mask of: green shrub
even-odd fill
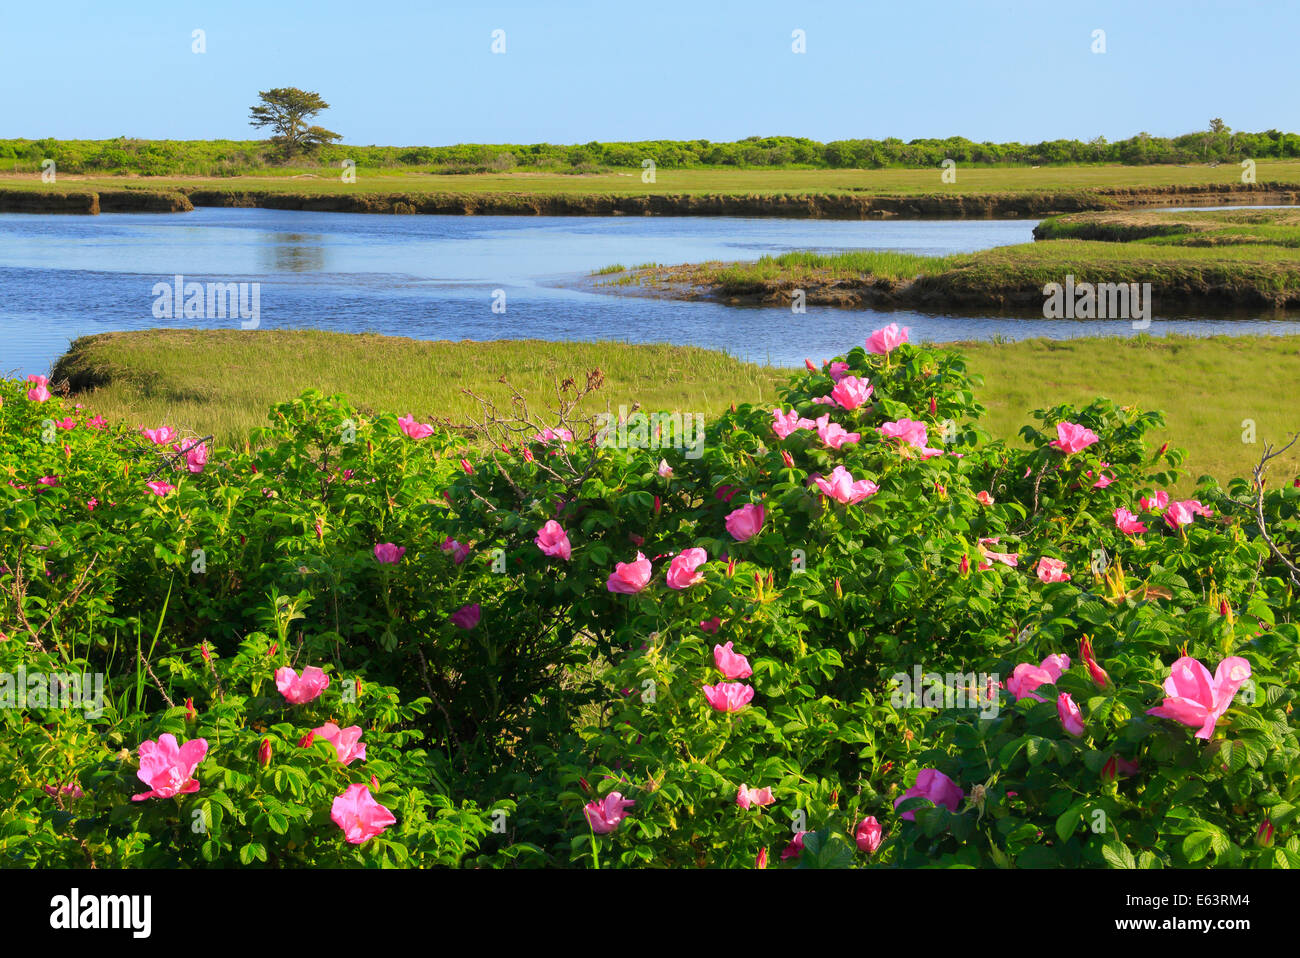
[[[1041,409],[1018,447],[983,433],[976,388],[958,354],[905,344],[882,356],[856,347],[838,362],[792,377],[780,408],[811,421],[823,415],[859,437],[833,449],[813,427],[776,435],[773,410],[743,405],[709,423],[699,444],[673,420],[616,422],[582,413],[600,378],[563,383],[557,409],[485,409],[482,446],[438,424],[362,412],[313,391],[271,410],[269,424],[244,449],[214,449],[194,472],[183,454],[200,436],[154,441],[124,424],[100,424],[27,382],[0,385],[0,617],[0,672],[102,672],[110,702],[95,719],[67,709],[4,708],[0,751],[0,858],[15,864],[231,865],[738,866],[784,861],[798,866],[1291,867],[1298,858],[1293,578],[1300,490],[1204,486],[1192,505],[1138,503],[1176,480],[1181,453],[1143,442],[1161,416],[1105,401]],[[1171,665],[1185,657],[1238,667],[1210,736],[1158,715]],[[133,803],[138,746],[165,733],[209,742],[193,793]],[[347,843],[329,812],[346,786],[367,784],[397,822],[360,846]],[[726,642],[750,664],[744,708],[721,712],[704,691],[722,682],[713,647]],[[367,759],[346,767],[299,737],[326,721],[361,729]],[[321,667],[333,680],[319,700],[290,706],[273,685],[277,668]],[[611,591],[610,574],[643,553],[654,575],[640,592]],[[944,675],[960,700],[904,695],[898,677]],[[845,505],[819,486],[842,467],[871,494]],[[873,387],[865,404],[818,402],[850,374]],[[1058,424],[1091,432],[1096,441],[1063,452]],[[943,806],[904,793],[951,779]],[[772,804],[738,808],[740,787],[772,790]],[[1020,675],[1071,659],[1028,695]],[[1116,509],[1130,510],[1147,528],[1131,534],[1117,528]],[[694,583],[681,567],[686,549],[705,552]],[[856,836],[868,815],[882,826],[880,846]],[[751,537],[734,523],[762,507],[762,523]],[[1085,643],[1108,678],[1100,683],[1078,654]],[[1058,709],[1073,701],[1082,728],[1068,728]]]

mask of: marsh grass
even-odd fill
[[[1287,248],[1300,247],[1300,209],[1247,209],[1212,211],[1154,211],[1076,214],[1047,218],[1034,230],[1037,238],[1047,240],[1069,239],[1094,240],[1142,245],[1205,247],[1272,246]],[[1242,251],[1245,256],[1254,255],[1248,251]]]
[[[978,396],[988,408],[986,428],[994,435],[1014,435],[1027,420],[1027,411],[1066,402],[1083,404],[1098,396],[1166,413],[1167,427],[1152,434],[1151,442],[1168,441],[1189,451],[1180,491],[1189,493],[1202,472],[1224,482],[1232,476],[1246,476],[1259,459],[1266,441],[1280,447],[1300,426],[1300,338],[1247,336],[1192,337],[1143,335],[1059,340],[1035,339],[1012,342],[959,342],[951,345],[968,357],[971,370],[984,376],[986,386]],[[1270,465],[1271,484],[1289,483],[1300,471],[1300,456],[1295,449]],[[1247,419],[1254,422],[1256,443],[1245,442]]]
[[[643,270],[636,278],[645,287],[670,278],[697,287],[711,287],[725,295],[764,293],[796,287],[890,285],[921,281],[905,294],[992,304],[1039,295],[1046,284],[1063,282],[1068,273],[1080,283],[1151,282],[1156,298],[1284,305],[1300,303],[1300,209],[1227,211],[1094,213],[1048,218],[1036,229],[1036,242],[997,247],[972,253],[934,257],[893,251],[793,252],[740,263],[714,262]]]
[[[251,427],[265,425],[268,406],[314,386],[328,393],[341,392],[363,408],[461,421],[478,410],[462,387],[502,400],[507,388],[497,381],[504,374],[530,398],[542,402],[554,392],[555,376],[580,375],[597,366],[605,373],[605,386],[596,396],[611,409],[640,400],[642,407],[719,413],[733,402],[776,402],[776,387],[792,371],[744,363],[722,353],[697,348],[617,343],[555,343],[536,341],[430,342],[394,337],[309,331],[229,331],[151,330],[83,338],[59,365],[60,374],[101,383],[76,397],[92,411],[135,424],[169,424],[203,435],[215,432],[223,442],[241,441]],[[1032,410],[1067,402],[1085,404],[1098,396],[1165,412],[1168,425],[1153,438],[1189,450],[1180,492],[1190,492],[1199,474],[1208,473],[1221,481],[1250,472],[1266,441],[1278,444],[1300,427],[1300,339],[1281,337],[1152,337],[1145,336],[956,343],[985,382],[977,397],[989,408],[984,427],[994,435],[1016,436]],[[1300,454],[1294,451],[1271,466],[1273,483],[1288,482],[1300,469]],[[1254,420],[1257,443],[1243,443],[1244,420]]]
[[[260,170],[254,175],[222,176],[182,175],[131,176],[59,174],[57,190],[113,190],[132,185],[155,190],[195,189],[316,194],[402,192],[448,194],[690,195],[855,194],[975,194],[1020,192],[1030,193],[1211,184],[1240,186],[1240,170],[1230,166],[1110,165],[1027,167],[962,167],[955,184],[941,183],[939,167],[918,169],[658,169],[655,184],[642,183],[639,168],[576,174],[522,171],[477,173],[451,176],[417,170],[401,171],[357,166],[357,183],[341,183],[337,168],[303,176],[299,170]],[[1258,183],[1300,183],[1300,160],[1260,160],[1257,165]],[[49,191],[37,173],[0,176],[0,187]]]
[[[133,425],[169,424],[202,435],[215,434],[222,443],[241,442],[251,428],[265,425],[268,408],[309,388],[344,394],[358,407],[466,423],[478,415],[481,406],[461,390],[465,388],[508,407],[509,388],[498,381],[504,376],[542,411],[555,395],[556,383],[570,376],[582,384],[593,368],[603,372],[604,385],[586,407],[589,414],[639,402],[644,408],[718,413],[733,403],[773,400],[781,372],[702,348],[605,342],[556,343],[539,341],[435,342],[366,334],[342,334],[319,331],[165,330],[101,334],[77,340],[55,367],[55,377],[86,385],[77,400],[107,417],[124,419]]]
[[[909,280],[921,275],[944,272],[951,264],[953,257],[933,257],[894,251],[863,250],[832,253],[796,251],[774,256],[765,256],[756,262],[726,264],[717,272],[717,282],[725,288],[779,280],[797,283],[800,279],[815,277],[841,279],[865,275],[892,280]]]

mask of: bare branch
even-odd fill
[[[1260,461],[1253,470],[1256,493],[1254,505],[1254,513],[1261,536],[1271,552],[1286,568],[1293,584],[1300,586],[1300,568],[1281,552],[1268,532],[1264,512],[1264,475],[1270,461],[1282,455],[1300,440],[1300,432],[1296,432],[1286,445],[1274,452],[1271,444],[1266,444],[1265,449]]]

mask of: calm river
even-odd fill
[[[311,328],[455,340],[519,338],[670,342],[722,349],[750,360],[791,366],[843,352],[889,321],[911,326],[913,339],[940,341],[975,338],[1068,337],[1103,334],[1136,335],[1126,321],[1051,321],[1014,315],[980,316],[810,307],[802,316],[783,308],[739,308],[704,302],[661,301],[574,288],[592,271],[607,265],[749,259],[794,249],[888,249],[930,254],[965,252],[1030,240],[1034,221],[850,221],[722,218],[390,216],[248,209],[202,208],[186,214],[0,215],[0,374],[44,372],[75,336],[158,326],[238,328],[238,319],[156,319],[154,285],[184,282],[260,283],[258,329]],[[1148,333],[1300,332],[1300,323],[1262,312],[1237,318],[1155,317]]]

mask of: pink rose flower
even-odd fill
[[[532,437],[534,441],[549,444],[558,441],[564,441],[569,442],[573,441],[573,436],[570,430],[564,428],[556,429],[545,427],[542,431],[536,434]]]
[[[51,395],[47,388],[48,378],[37,374],[32,374],[27,377],[27,381],[33,383],[33,387],[27,391],[27,397],[30,401],[39,402],[44,402],[51,398]]]
[[[751,538],[761,530],[765,519],[765,507],[761,505],[747,504],[728,514],[725,519],[726,528],[733,538],[742,542]]]
[[[1208,517],[1213,515],[1212,511],[1203,506],[1198,500],[1184,500],[1171,503],[1165,511],[1163,518],[1170,527],[1176,529],[1192,522],[1197,515]]]
[[[1217,720],[1230,706],[1237,690],[1253,674],[1249,662],[1242,657],[1228,657],[1221,661],[1212,678],[1206,666],[1194,658],[1185,656],[1175,661],[1164,684],[1166,697],[1161,705],[1147,711],[1147,714],[1170,719],[1193,728],[1200,726],[1195,737],[1207,740],[1212,737]]]
[[[774,409],[772,413],[773,417],[773,430],[778,438],[784,439],[797,430],[815,428],[815,422],[801,417],[793,409],[786,414],[779,409]]]
[[[925,798],[937,806],[941,805],[956,813],[965,792],[943,773],[935,769],[923,769],[918,774],[914,785],[906,790],[894,803],[895,810],[905,801],[911,798]],[[914,812],[910,810],[902,813],[901,819],[915,822]]]
[[[874,816],[868,816],[859,823],[855,831],[855,841],[859,850],[863,851],[870,855],[874,855],[883,840],[883,828]]]
[[[737,793],[736,804],[743,809],[747,810],[752,806],[766,806],[774,803],[775,799],[769,786],[761,789],[751,789],[742,782]]]
[[[416,421],[413,415],[409,415],[398,418],[400,430],[411,439],[420,440],[431,436],[434,430],[432,425]]]
[[[584,808],[584,813],[594,834],[607,834],[615,830],[626,816],[626,809],[633,806],[635,802],[624,798],[618,791],[611,792],[602,799],[588,803]]]
[[[1062,693],[1058,696],[1057,705],[1058,715],[1065,731],[1071,735],[1078,737],[1084,735],[1084,726],[1081,710],[1068,693]]]
[[[547,556],[560,558],[566,561],[571,559],[571,544],[564,529],[554,520],[549,520],[537,533],[535,542],[540,551]]]
[[[715,665],[727,679],[740,679],[749,677],[753,674],[752,669],[745,656],[735,653],[732,648],[733,643],[729,641],[723,645],[715,645],[714,650]]]
[[[452,553],[454,562],[458,565],[463,563],[471,552],[470,546],[462,544],[448,536],[444,540],[440,546],[443,551]]]
[[[978,565],[979,570],[984,571],[991,568],[993,562],[999,562],[1013,568],[1018,566],[1018,554],[998,552],[987,549],[988,545],[998,543],[1000,537],[979,538],[978,546],[984,558]]]
[[[374,546],[374,554],[379,562],[387,564],[395,564],[399,562],[403,556],[406,549],[391,543],[379,543]]]
[[[666,578],[667,583],[671,588],[679,590],[686,589],[703,581],[703,573],[696,570],[707,561],[707,555],[704,549],[696,547],[685,550],[672,559]]]
[[[133,801],[141,801],[151,798],[169,798],[198,791],[201,786],[193,777],[195,771],[206,755],[208,748],[206,740],[196,738],[179,747],[175,736],[165,732],[156,741],[148,740],[139,745],[139,757],[140,767],[136,776],[149,787],[149,791],[131,796]]]
[[[829,414],[819,417],[816,421],[817,434],[825,446],[836,450],[841,449],[843,445],[857,443],[861,437],[860,433],[848,432],[840,424],[829,422]]]
[[[185,448],[185,458],[188,471],[192,473],[201,473],[208,460],[209,450],[206,442],[199,442],[186,447],[182,444],[178,444],[175,448],[179,451]]]
[[[366,784],[351,784],[343,794],[334,799],[331,810],[331,820],[343,830],[347,841],[352,844],[361,844],[381,833],[397,821],[390,811],[374,799]]]
[[[703,689],[706,699],[715,710],[726,712],[737,712],[744,708],[752,701],[754,694],[754,688],[740,683],[719,683],[713,686],[704,685]]]
[[[459,628],[466,630],[472,630],[479,624],[481,617],[481,606],[477,603],[466,605],[450,616],[450,621]]]
[[[1046,701],[1033,690],[1044,684],[1055,684],[1063,672],[1070,667],[1070,658],[1060,653],[1047,656],[1038,667],[1028,663],[1022,663],[1016,666],[1011,677],[1006,681],[1006,689],[1018,700],[1028,697],[1040,702]]]
[[[1071,577],[1065,570],[1065,563],[1061,560],[1043,556],[1038,563],[1036,573],[1041,582],[1048,583],[1053,583],[1070,581]]]
[[[855,481],[850,473],[842,466],[836,466],[829,479],[819,476],[814,478],[814,482],[823,494],[844,504],[854,504],[877,492],[879,487],[872,481],[865,479]]]
[[[146,483],[147,488],[155,495],[160,496],[164,496],[175,490],[176,486],[164,481],[159,480]]]
[[[874,331],[865,343],[867,351],[874,354],[887,354],[900,345],[909,341],[908,336],[911,327],[903,327],[901,331],[897,323],[891,323],[887,327]]]
[[[1064,422],[1056,425],[1058,439],[1051,442],[1051,446],[1060,450],[1068,455],[1076,453],[1100,440],[1099,437],[1092,431],[1078,424]]]
[[[873,386],[865,379],[849,375],[845,375],[837,381],[829,396],[841,407],[846,410],[852,410],[860,407],[868,400],[873,391]]]
[[[352,726],[342,730],[332,721],[312,730],[312,734],[328,741],[334,748],[340,763],[346,766],[357,760],[365,761],[366,756],[366,746],[359,741],[363,730],[358,726]]]
[[[52,797],[57,797],[62,794],[72,799],[78,799],[84,797],[84,791],[75,783],[71,783],[58,787],[48,784],[42,786],[43,791]]]
[[[300,677],[292,667],[284,666],[275,671],[275,680],[277,688],[287,701],[292,704],[304,704],[320,696],[330,683],[330,679],[320,668],[312,666],[305,667]]]
[[[1146,532],[1147,528],[1145,524],[1141,522],[1135,514],[1121,507],[1115,509],[1113,515],[1116,528],[1123,533],[1131,535]]]
[[[615,569],[609,576],[607,580],[607,589],[611,592],[623,594],[632,594],[640,592],[649,582],[652,572],[651,562],[639,551],[634,562],[628,563],[617,563]]]
[[[885,438],[896,438],[908,445],[919,448],[925,448],[927,440],[927,428],[925,423],[905,418],[894,422],[887,422],[876,430]],[[933,450],[940,454],[943,450]]]
[[[172,442],[175,438],[176,432],[173,427],[164,426],[157,429],[142,429],[142,434],[152,442],[157,445],[165,445]]]
[[[1115,477],[1101,474],[1093,484],[1093,488],[1105,488],[1115,481]],[[1105,461],[1100,463],[1101,468],[1106,468],[1111,465]],[[1088,470],[1085,474],[1088,478],[1092,478],[1093,474],[1092,470]]]
[[[1158,512],[1164,510],[1167,506],[1169,502],[1169,496],[1167,492],[1163,491],[1156,491],[1152,497],[1145,497],[1140,498],[1139,503],[1140,508],[1145,511],[1154,511]]]

